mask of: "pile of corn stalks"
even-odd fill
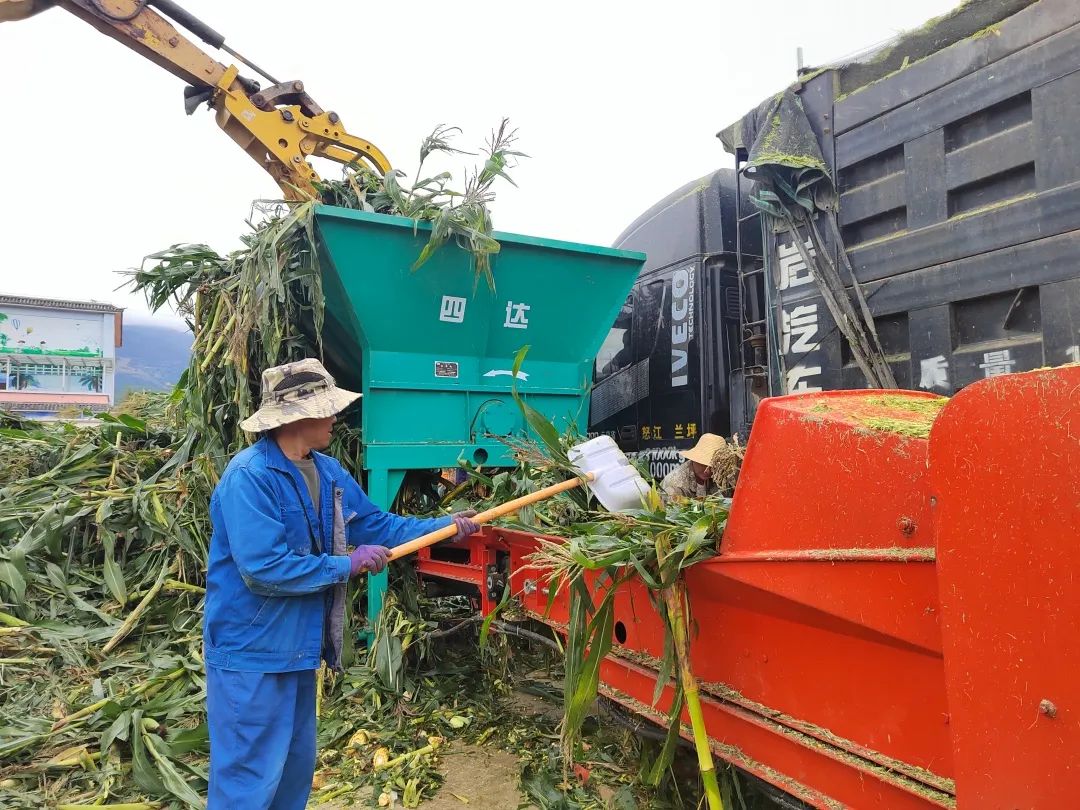
[[[16,808],[115,806],[122,802],[130,808],[202,806],[208,754],[201,656],[201,579],[208,527],[196,490],[215,475],[212,464],[192,453],[180,409],[162,396],[147,398],[131,412],[105,417],[101,428],[49,427],[3,418],[0,467],[3,598],[0,637],[0,806]],[[461,743],[509,748],[523,761],[522,791],[540,808],[601,808],[596,785],[607,779],[620,807],[680,807],[684,802],[650,789],[633,771],[634,734],[625,730],[588,728],[590,784],[566,776],[556,723],[514,716],[506,706],[512,684],[523,680],[520,673],[549,669],[546,685],[575,682],[560,657],[537,662],[537,654],[494,639],[476,656],[476,633],[436,638],[470,616],[468,606],[441,599],[437,605],[421,603],[411,576],[395,580],[370,658],[327,682],[321,699],[315,804],[347,799],[375,807],[381,800],[415,807],[439,787],[446,749]],[[522,458],[521,466],[498,481],[541,480],[556,473]],[[470,487],[485,487],[482,475]]]
[[[206,780],[202,766],[187,754],[206,749],[206,729],[202,718],[201,579],[208,539],[205,506],[191,495],[211,471],[211,462],[193,452],[195,442],[164,417],[164,401],[160,397],[149,420],[135,415],[105,416],[101,428],[32,426],[8,419],[2,433],[3,455],[27,459],[19,469],[5,465],[0,476],[0,587],[4,604],[0,618],[0,701],[6,707],[0,733],[0,796],[6,807],[39,807],[61,798],[89,804],[136,795],[168,797],[200,807],[199,786]]]

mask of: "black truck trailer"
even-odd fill
[[[689,184],[650,208],[621,235],[615,245],[647,252],[648,261],[597,361],[590,417],[591,431],[609,433],[627,450],[648,457],[654,475],[662,475],[701,432],[746,435],[760,398],[794,392],[877,386],[920,389],[947,395],[982,377],[1080,361],[1080,2],[1065,0],[971,0],[956,11],[846,64],[803,71],[798,81],[719,134],[736,165]]]

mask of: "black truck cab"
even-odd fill
[[[736,255],[737,246],[748,256],[760,256],[760,226],[755,217],[743,223],[742,240],[736,240],[736,209],[749,211],[745,203],[736,207],[735,171],[723,169],[687,184],[653,206],[626,229],[615,242],[615,247],[647,252],[647,262],[596,359],[590,416],[590,432],[610,434],[624,450],[647,458],[653,476],[660,478],[678,462],[677,449],[692,445],[702,432],[731,435],[730,376],[742,365],[738,358],[740,297]]]

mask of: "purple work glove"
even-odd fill
[[[457,533],[450,539],[450,542],[456,542],[464,539],[480,530],[480,524],[470,519],[478,513],[474,510],[468,510],[452,514],[452,521],[457,529]]]
[[[391,550],[385,546],[377,545],[363,545],[356,548],[350,555],[350,561],[351,565],[350,576],[354,577],[363,572],[377,573],[382,571],[386,566],[390,558]]]

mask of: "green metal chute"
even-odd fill
[[[439,250],[418,270],[412,269],[428,238],[429,225],[400,217],[322,206],[315,211],[326,305],[323,335],[327,364],[342,384],[362,391],[361,418],[369,495],[383,508],[390,507],[406,470],[455,467],[460,460],[491,466],[514,464],[504,437],[525,434],[526,424],[511,394],[515,387],[530,405],[562,429],[574,425],[585,431],[593,360],[645,260],[644,254],[496,232],[501,250],[492,257],[494,288],[476,276],[471,254],[451,242]],[[379,612],[379,584],[369,589],[369,613]],[[514,358],[527,345],[528,357],[514,378]]]

